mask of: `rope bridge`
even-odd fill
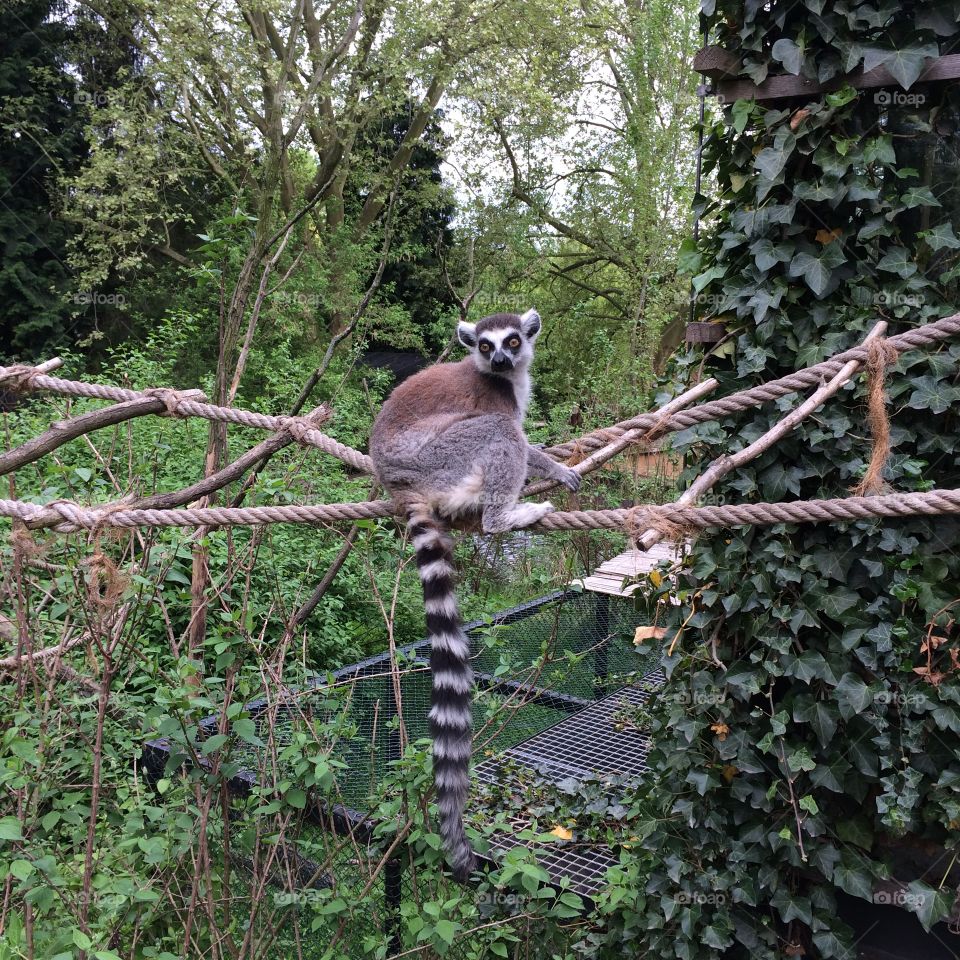
[[[867,366],[871,378],[880,377],[901,352],[937,345],[960,334],[960,313],[885,338],[886,322],[878,323],[860,346],[787,376],[716,400],[695,403],[718,387],[715,380],[704,381],[655,410],[545,450],[556,459],[569,459],[583,476],[631,445],[705,422],[720,419],[810,387],[817,389],[758,439],[732,456],[720,456],[674,504],[637,506],[630,509],[555,511],[531,527],[540,531],[623,529],[646,548],[681,529],[810,522],[834,522],[960,513],[960,490],[876,494],[821,500],[697,507],[695,501],[730,471],[767,450]],[[21,392],[38,391],[116,401],[113,405],[52,424],[46,433],[0,455],[0,476],[36,460],[77,436],[140,416],[196,417],[270,431],[274,436],[198,484],[172,493],[91,507],[60,499],[43,505],[0,499],[0,516],[11,517],[31,528],[48,528],[61,532],[131,527],[255,525],[277,523],[333,524],[394,516],[392,501],[249,507],[182,507],[236,479],[263,457],[292,442],[318,449],[362,473],[372,473],[371,458],[323,433],[318,427],[331,416],[326,405],[299,417],[272,416],[208,403],[200,391],[179,391],[163,388],[140,391],[62,379],[48,375],[62,363],[55,359],[35,367],[20,365],[0,368],[0,385]],[[523,495],[542,493],[558,484],[550,480],[528,485]]]

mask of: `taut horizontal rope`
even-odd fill
[[[640,506],[628,509],[558,512],[547,515],[531,529],[544,530],[637,529],[664,521],[696,528],[766,525],[788,522],[813,523],[960,514],[960,489],[943,490],[821,500],[695,507],[675,504]],[[312,523],[326,524],[387,517],[396,513],[391,500],[333,504],[268,506],[236,508],[218,507],[163,510],[121,509],[116,505],[100,509],[81,506],[69,501],[56,501],[42,506],[11,500],[0,500],[0,516],[14,517],[33,527],[48,527],[61,532],[108,527],[172,526],[176,527]]]
[[[231,407],[222,407],[190,398],[189,393],[160,388],[142,391],[67,380],[50,376],[43,372],[49,365],[33,368],[21,366],[0,367],[0,384],[7,383],[15,389],[38,390],[121,402],[147,398],[160,399],[169,415],[193,416],[272,431],[289,430],[298,442],[318,448],[361,472],[373,473],[373,463],[369,456],[330,437],[298,418],[266,415]],[[564,460],[576,452],[581,454],[610,445],[629,431],[647,432],[656,425],[658,432],[673,432],[701,423],[726,417],[789,394],[817,386],[824,380],[829,380],[850,360],[866,360],[867,348],[858,346],[823,362],[776,380],[677,412],[665,420],[659,412],[646,413],[545,450],[553,457]],[[935,344],[960,335],[960,314],[956,314],[888,338],[888,344],[899,352]]]
[[[628,430],[649,429],[656,423],[666,432],[676,432],[697,424],[726,417],[792,393],[819,386],[822,381],[832,379],[846,363],[852,360],[866,361],[868,348],[861,345],[846,351],[820,363],[775,380],[677,412],[664,422],[654,413],[645,413],[611,426],[587,434],[577,439],[549,448],[544,451],[558,458],[567,458],[577,451],[590,451],[609,444],[620,437]],[[960,313],[906,331],[886,339],[886,343],[899,353],[939,343],[960,335]]]
[[[372,473],[372,461],[368,456],[338,441],[319,430],[305,418],[262,414],[238,408],[218,406],[196,399],[195,391],[177,391],[164,388],[155,388],[139,391],[99,384],[91,384],[52,377],[21,366],[0,367],[0,384],[6,383],[14,389],[42,390],[64,395],[71,395],[120,402],[147,399],[159,400],[165,413],[181,417],[195,417],[275,432],[286,430],[300,443],[322,450],[356,469],[366,473]]]

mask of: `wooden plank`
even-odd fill
[[[785,74],[770,76],[759,85],[748,79],[738,77],[741,67],[735,56],[719,47],[706,47],[695,56],[694,69],[716,81],[714,93],[726,104],[740,99],[773,100],[800,97],[814,97],[835,91],[846,85],[859,89],[894,88],[901,90],[900,84],[886,67],[881,66],[866,72],[860,69],[822,83],[804,77]],[[960,54],[948,54],[928,61],[916,84],[954,80],[960,78]]]
[[[613,560],[607,562],[598,567],[594,574],[602,574],[623,576],[634,576],[647,573],[659,566],[662,560],[655,557],[643,557],[632,559],[628,561],[617,562]]]
[[[722,47],[715,45],[705,47],[697,52],[694,57],[693,66],[695,71],[713,80],[720,80],[738,76],[741,71],[741,61],[731,52]]]
[[[663,561],[677,561],[683,556],[683,550],[674,544],[662,542],[655,545],[648,551],[630,551],[616,556],[604,562],[598,569],[608,569],[618,572],[628,573],[635,569],[650,569],[649,564],[653,563],[655,565]]]
[[[582,581],[583,588],[593,592],[616,596],[629,597],[640,586],[635,583],[624,588],[623,581],[615,581],[608,578],[588,577]]]
[[[685,343],[716,343],[722,340],[728,333],[724,322],[710,321],[697,321],[686,324]]]
[[[641,586],[642,578],[665,561],[675,563],[681,559],[688,545],[686,542],[680,544],[664,541],[655,545],[647,551],[632,549],[625,552],[604,562],[589,576],[573,583],[593,592],[617,596],[629,597]],[[626,582],[640,579],[641,582],[625,584]]]

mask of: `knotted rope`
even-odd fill
[[[556,459],[565,460],[573,456],[583,459],[588,453],[608,445],[631,430],[673,432],[702,423],[727,417],[789,394],[817,387],[822,381],[831,379],[850,360],[867,361],[869,347],[860,345],[820,363],[776,380],[677,412],[665,420],[660,413],[645,413],[544,450]],[[122,402],[157,395],[148,391],[138,391],[98,384],[89,384],[49,376],[40,369],[16,365],[0,369],[0,383],[11,381],[13,389],[36,390]],[[283,417],[265,415],[231,407],[222,407],[185,398],[182,391],[175,401],[176,416],[192,416],[272,431],[283,429]],[[888,338],[886,343],[898,352],[930,346],[960,335],[960,314],[955,314]],[[361,472],[373,473],[373,465],[370,457],[316,430],[305,431],[301,442],[322,450]]]
[[[15,364],[5,368],[0,368],[0,385],[4,386],[13,391],[20,392],[36,389],[35,381],[43,375],[41,371],[35,367],[22,364]]]
[[[123,402],[141,399],[159,399],[165,406],[167,415],[179,417],[195,417],[274,432],[292,428],[291,434],[299,443],[317,448],[337,458],[360,472],[373,473],[372,460],[366,455],[317,430],[317,422],[301,417],[272,416],[238,408],[218,406],[207,402],[200,390],[179,391],[167,388],[152,388],[140,391],[99,384],[92,384],[52,377],[36,368],[15,365],[10,367],[0,367],[0,383],[10,382],[14,390],[41,390],[61,394]]]
[[[675,432],[698,424],[731,416],[789,394],[817,387],[822,381],[832,379],[849,360],[867,361],[869,346],[860,345],[820,363],[772,381],[679,411],[661,426],[664,432]],[[581,452],[595,450],[610,443],[611,438],[622,436],[626,431],[634,429],[649,429],[660,419],[656,413],[645,413],[553,447],[546,448],[545,452],[558,459],[567,459],[578,447]],[[936,344],[960,335],[960,312],[888,338],[885,342],[899,353]]]
[[[163,403],[166,409],[166,415],[173,417],[191,416],[182,408],[186,402],[192,400],[205,401],[206,397],[200,389],[192,389],[179,391],[171,388],[160,387],[158,388],[150,388],[143,391],[143,396],[152,397],[158,399]]]
[[[855,521],[882,518],[905,518],[960,513],[960,489],[941,490],[819,500],[710,506],[671,504],[634,507],[625,509],[555,512],[544,516],[532,529],[548,531],[561,530],[621,529],[627,531],[673,524],[696,529],[784,523]],[[49,527],[62,533],[106,527],[173,527],[250,525],[281,523],[305,523],[328,524],[394,516],[397,510],[391,501],[371,501],[352,503],[244,507],[240,508],[216,507],[161,510],[124,508],[122,503],[90,508],[63,499],[42,506],[11,500],[0,500],[0,516],[14,517],[32,528]]]

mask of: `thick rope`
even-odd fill
[[[836,499],[696,507],[676,504],[655,505],[609,510],[556,512],[543,517],[532,529],[547,531],[560,530],[620,529],[628,531],[666,523],[695,528],[869,520],[880,518],[902,518],[960,513],[960,489],[941,490]],[[333,504],[268,506],[236,508],[218,507],[163,510],[118,509],[118,503],[101,508],[84,507],[62,499],[42,506],[11,500],[0,500],[0,515],[19,519],[32,527],[50,527],[62,533],[106,527],[176,527],[311,523],[326,524],[387,517],[396,514],[391,500]]]
[[[200,391],[178,391],[166,388],[156,388],[140,391],[98,384],[91,384],[48,376],[33,368],[18,365],[10,367],[0,367],[0,384],[8,385],[15,390],[43,390],[65,395],[72,395],[121,402],[147,398],[160,399],[166,408],[166,414],[179,417],[195,417],[275,432],[287,429],[297,442],[322,450],[361,472],[371,473],[373,466],[370,457],[322,433],[306,417],[272,416],[232,407],[224,407],[204,402]]]
[[[773,381],[680,411],[665,420],[659,412],[646,413],[545,450],[556,459],[583,458],[590,452],[621,438],[629,430],[674,432],[697,424],[727,417],[786,395],[819,385],[824,380],[829,380],[850,360],[867,360],[867,346],[858,346],[821,363]],[[193,416],[272,431],[282,430],[288,418],[265,415],[231,407],[222,407],[184,397],[184,393],[160,388],[144,391],[66,380],[46,375],[41,369],[17,365],[0,369],[0,382],[22,390],[43,390],[66,395],[74,395],[119,402],[160,396],[169,412],[181,417]],[[937,344],[960,334],[960,313],[888,337],[887,344],[898,352]],[[373,465],[370,457],[314,429],[304,429],[297,441],[322,450],[361,472],[372,473]]]
[[[868,347],[861,345],[839,354],[828,360],[775,380],[677,412],[666,423],[660,424],[658,414],[646,413],[544,450],[554,458],[566,459],[579,452],[581,459],[586,452],[605,446],[628,430],[652,428],[655,424],[666,432],[675,432],[701,423],[724,418],[792,393],[818,387],[822,381],[831,379],[850,360],[867,361]],[[936,344],[960,335],[960,314],[956,314],[885,339],[887,344],[899,353]]]

